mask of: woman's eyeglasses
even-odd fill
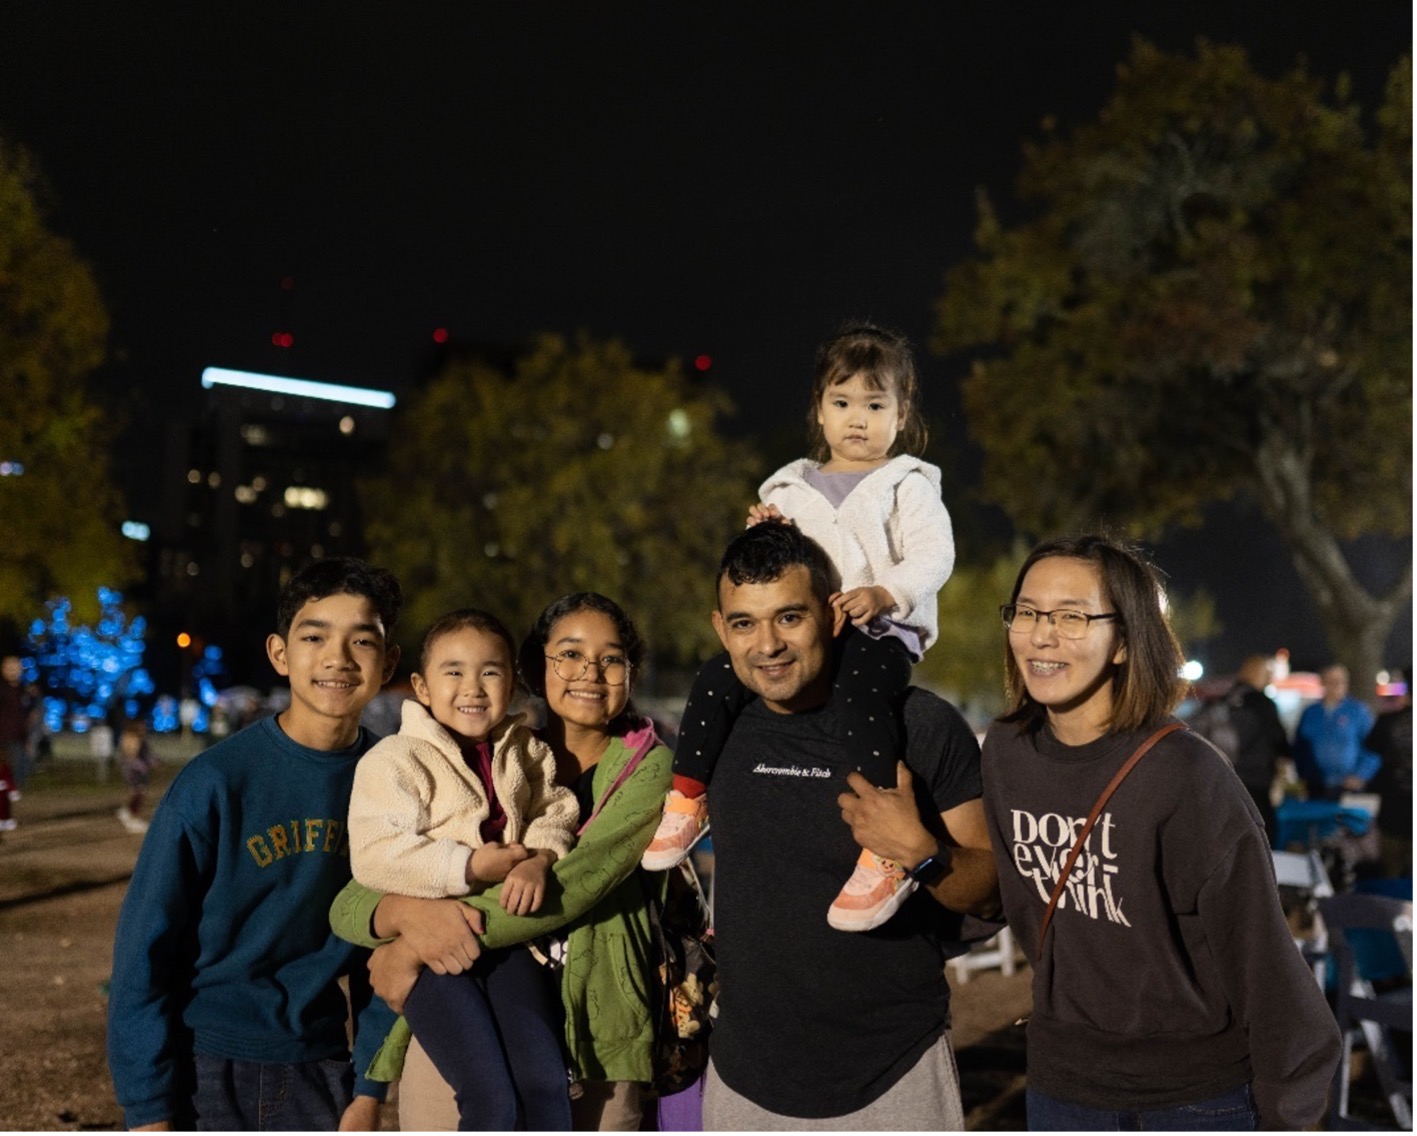
[[[568,649],[554,655],[545,655],[546,659],[552,663],[554,671],[562,681],[571,682],[580,680],[586,676],[593,665],[597,668],[602,681],[611,686],[623,685],[627,680],[632,666],[623,656],[608,655],[594,661],[578,650]]]
[[[1060,638],[1079,639],[1085,637],[1093,620],[1117,619],[1119,613],[1091,614],[1071,609],[1059,609],[1044,611],[1020,604],[1003,604],[999,609],[1003,623],[1010,632],[1021,634],[1031,632],[1040,621],[1046,619],[1054,627]]]

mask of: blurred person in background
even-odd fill
[[[32,751],[30,745],[32,720],[36,713],[37,701],[32,691],[23,684],[21,660],[16,655],[6,655],[0,662],[0,832],[13,830],[16,826],[11,807],[13,801],[18,801],[32,764]]]
[[[12,653],[0,659],[0,744],[3,748],[3,759],[9,764],[11,773],[8,795],[11,801],[18,801],[33,767],[34,753],[31,741],[38,713],[39,702],[35,688],[24,683],[21,659]]]
[[[1335,663],[1325,667],[1321,673],[1323,699],[1304,710],[1295,733],[1293,752],[1299,774],[1307,784],[1311,798],[1317,800],[1337,800],[1343,793],[1363,791],[1381,766],[1381,757],[1365,746],[1365,740],[1374,723],[1373,714],[1366,704],[1349,694],[1349,673],[1346,667]]]
[[[138,834],[146,832],[149,825],[142,815],[151,772],[159,761],[149,742],[145,724],[138,721],[127,721],[120,730],[118,747],[121,779],[128,791],[128,797],[116,814],[120,822],[129,833]]]
[[[1235,686],[1226,698],[1231,704],[1237,744],[1234,762],[1236,772],[1259,811],[1270,845],[1274,846],[1276,831],[1275,809],[1270,797],[1278,760],[1290,756],[1290,745],[1275,704],[1265,691],[1272,677],[1272,659],[1263,655],[1253,655],[1246,659],[1239,670]]]
[[[1364,742],[1365,747],[1378,755],[1382,764],[1370,787],[1381,796],[1381,802],[1377,822],[1381,844],[1381,859],[1384,876],[1409,879],[1412,875],[1412,841],[1413,819],[1412,782],[1412,711],[1410,685],[1411,664],[1402,671],[1405,677],[1396,707],[1379,715]]]

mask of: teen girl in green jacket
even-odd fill
[[[407,944],[389,937],[434,904],[464,903],[482,912],[485,930],[476,937],[487,948],[510,946],[556,932],[567,940],[562,985],[571,1073],[578,1086],[572,1112],[576,1129],[638,1129],[641,1086],[651,1080],[654,1028],[651,1012],[651,936],[645,889],[661,887],[660,877],[643,878],[637,865],[654,832],[671,778],[671,755],[629,703],[634,672],[643,662],[645,646],[627,615],[612,601],[595,593],[576,593],[554,602],[538,618],[519,655],[523,681],[547,703],[548,717],[541,735],[557,754],[558,780],[578,793],[584,830],[575,846],[552,866],[553,881],[538,912],[521,917],[502,910],[498,888],[459,900],[415,900],[379,894],[352,882],[331,906],[331,922],[339,936],[369,947],[387,943],[398,954],[385,973],[404,969],[409,987],[424,962]],[[444,1112],[453,1118],[451,1091],[420,1076],[415,1094],[409,1077],[401,1088],[401,1111],[418,1110],[422,1126]],[[370,1071],[380,1079],[394,1079],[400,1072],[410,1036],[401,1020]]]

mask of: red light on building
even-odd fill
[[[295,282],[294,277],[286,274],[281,280],[280,287],[284,290],[289,291],[293,290]]]
[[[293,346],[293,334],[286,332],[277,332],[272,334],[271,341],[274,346],[282,348],[289,348]]]
[[[707,354],[699,354],[694,358],[693,365],[695,369],[701,373],[708,372],[712,366],[712,357]]]
[[[445,327],[440,327],[433,330],[432,337],[436,344],[444,344],[448,341],[449,333]]]

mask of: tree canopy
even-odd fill
[[[98,588],[123,585],[135,575],[135,556],[121,533],[122,504],[110,475],[110,432],[102,410],[92,399],[88,381],[105,356],[109,326],[107,313],[92,273],[67,240],[48,231],[41,206],[39,174],[32,157],[0,137],[0,401],[0,462],[8,463],[0,487],[0,618],[23,624],[44,611],[44,601],[59,594],[70,597],[80,618],[96,618]]]
[[[971,430],[985,452],[984,492],[1035,533],[1106,522],[1142,534],[1199,522],[1205,505],[1246,493],[1277,528],[1320,614],[1330,646],[1359,676],[1376,672],[1386,635],[1411,594],[1411,567],[1381,592],[1360,581],[1344,542],[1363,534],[1407,535],[1411,518],[1411,59],[1393,69],[1382,106],[1368,125],[1341,78],[1332,93],[1300,65],[1277,80],[1257,76],[1241,48],[1198,43],[1194,57],[1169,55],[1139,41],[1097,121],[1065,134],[1049,123],[1044,140],[1025,146],[1016,223],[1008,223],[981,192],[974,256],[948,271],[932,346],[973,356],[963,395]]]
[[[760,464],[746,445],[726,440],[716,431],[716,419],[732,411],[725,395],[686,380],[677,362],[655,367],[638,366],[622,344],[546,335],[508,373],[475,359],[453,362],[403,407],[392,428],[386,470],[361,486],[370,556],[399,574],[410,601],[404,623],[414,635],[446,611],[469,605],[491,610],[519,636],[548,602],[567,592],[593,589],[625,606],[663,663],[693,664],[716,648],[710,621],[714,575],[724,545],[743,525]]]

